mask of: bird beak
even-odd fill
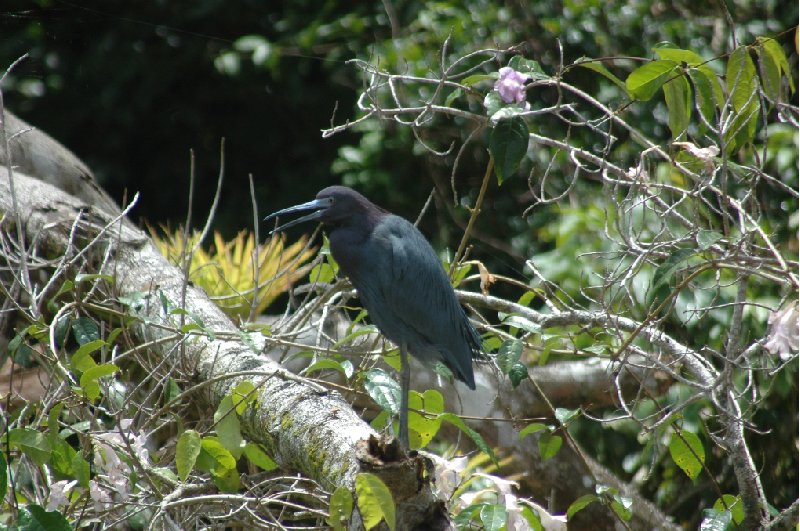
[[[265,221],[287,214],[292,214],[298,212],[305,212],[310,210],[314,210],[314,212],[287,223],[279,226],[272,230],[269,234],[282,231],[298,224],[308,221],[316,220],[321,218],[333,203],[333,199],[329,197],[327,198],[316,199],[309,202],[294,206],[275,212],[264,218]]]

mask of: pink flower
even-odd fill
[[[520,103],[524,102],[526,98],[525,89],[525,82],[531,79],[531,78],[509,67],[504,67],[499,70],[500,76],[493,88],[500,94],[502,100],[506,103]]]

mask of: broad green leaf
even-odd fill
[[[90,355],[107,344],[103,339],[98,339],[86,343],[79,347],[69,362],[74,372],[82,373],[93,367],[98,365]]]
[[[232,401],[235,407],[237,415],[241,416],[244,414],[250,404],[254,405],[258,403],[258,396],[255,390],[255,385],[250,380],[243,380],[235,386],[231,393]]]
[[[230,471],[236,469],[236,461],[232,454],[226,449],[216,437],[206,436],[201,441],[201,450],[196,462],[197,465],[200,469],[211,472],[214,476],[224,476]]]
[[[599,501],[599,499],[596,495],[592,494],[587,494],[580,497],[571,503],[567,510],[566,515],[569,521],[573,516],[584,508],[592,503]]]
[[[59,511],[47,511],[39,505],[35,504],[30,504],[19,510],[17,526],[14,528],[20,531],[72,531],[73,528],[65,517]]]
[[[221,444],[237,459],[241,456],[244,444],[241,433],[239,417],[236,413],[231,396],[226,396],[221,401],[214,415],[214,428]]]
[[[72,322],[71,327],[76,341],[81,345],[100,339],[100,335],[99,330],[95,322],[87,317],[79,317]]]
[[[626,84],[615,75],[608,70],[601,62],[590,59],[592,58],[581,57],[574,62],[575,65],[592,70],[602,75],[619,87],[628,95],[628,90]]]
[[[49,464],[53,470],[65,476],[70,477],[73,475],[73,458],[77,453],[74,448],[63,439],[58,437],[54,440],[48,439],[52,452],[49,460]]]
[[[325,262],[323,262],[313,267],[309,275],[309,281],[311,284],[318,283],[326,284],[331,282],[335,277],[335,273],[331,265]]]
[[[632,499],[628,497],[624,497],[617,494],[613,496],[611,503],[611,508],[622,521],[630,521],[632,514]]]
[[[304,374],[308,375],[314,372],[325,370],[334,370],[338,371],[347,376],[346,368],[339,362],[335,360],[328,358],[322,358],[313,363],[305,369],[305,373]]]
[[[705,458],[705,451],[701,441],[697,435],[689,431],[681,430],[672,435],[669,445],[670,454],[673,460],[687,475],[690,479],[694,480],[699,474],[702,469]]]
[[[518,116],[499,120],[490,133],[489,142],[489,150],[494,160],[495,170],[500,184],[515,173],[527,151],[529,140],[529,131],[524,119]]]
[[[529,377],[528,369],[523,363],[519,362],[512,365],[512,366],[508,373],[509,380],[511,381],[513,388],[517,388],[524,379]]]
[[[690,121],[692,104],[691,103],[691,92],[689,84],[685,76],[680,75],[668,81],[662,86],[668,111],[668,122],[673,138],[677,138],[686,132]]]
[[[703,511],[703,519],[699,528],[700,531],[727,531],[732,521],[732,514],[728,511],[720,511],[713,509],[707,509]]]
[[[757,96],[758,84],[756,70],[747,47],[739,47],[731,53],[728,63],[726,73],[727,90],[730,95],[731,102],[737,115],[727,130],[729,136],[727,140],[732,149],[743,146],[753,140],[758,119],[759,100]]]
[[[198,432],[194,430],[186,430],[180,436],[177,442],[175,459],[178,476],[182,482],[186,480],[194,467],[201,450],[201,438]]]
[[[112,286],[114,283],[114,279],[112,275],[95,273],[85,274],[77,274],[75,278],[76,283],[86,282],[94,280],[103,280]]]
[[[724,494],[721,498],[716,500],[713,506],[714,510],[722,512],[728,511],[731,515],[734,523],[738,525],[743,521],[745,517],[743,503],[741,497],[728,494]]]
[[[49,461],[52,451],[52,447],[47,436],[43,433],[31,428],[14,428],[9,431],[8,438],[10,447],[17,449],[27,456],[38,465],[42,466]]]
[[[356,476],[356,493],[358,506],[363,520],[364,527],[368,530],[376,526],[383,520],[391,531],[395,531],[395,503],[389,490],[378,476],[368,473],[361,473]]]
[[[462,419],[456,415],[451,413],[442,413],[439,417],[443,420],[448,422],[459,428],[463,432],[474,442],[479,449],[489,456],[494,464],[498,463],[497,457],[493,451],[479,434],[466,425]]]
[[[555,408],[555,414],[556,418],[561,424],[565,426],[573,420],[581,415],[581,409],[577,409]]]
[[[657,60],[645,64],[633,71],[626,79],[626,86],[628,91],[634,99],[646,101],[652,98],[665,82],[671,78],[679,74],[678,63],[674,61],[664,60]]]
[[[701,250],[706,250],[712,246],[716,243],[724,238],[724,236],[718,232],[710,230],[700,230],[697,234],[696,239],[698,246]]]
[[[701,71],[695,68],[690,68],[688,72],[694,88],[695,104],[699,112],[710,125],[715,126],[717,105],[715,103],[712,85],[716,80],[710,79]],[[702,122],[699,127],[704,131],[708,127]]]
[[[212,474],[212,480],[219,490],[223,492],[234,493],[239,491],[241,487],[240,476],[239,472],[234,468],[228,470],[220,475],[216,475]]]
[[[534,422],[529,424],[520,431],[518,436],[520,440],[524,439],[527,436],[536,432],[551,429],[547,425],[538,422]]]
[[[557,455],[562,445],[563,441],[561,436],[549,433],[543,433],[539,440],[539,450],[542,461],[545,461]]]
[[[252,463],[266,471],[271,471],[277,469],[278,467],[277,463],[269,456],[268,456],[258,444],[253,442],[248,442],[244,448],[244,454]]]
[[[90,466],[87,460],[78,451],[72,457],[71,469],[72,467],[72,477],[78,480],[79,485],[87,489],[89,488],[90,474]]]
[[[761,74],[760,78],[763,89],[769,99],[776,103],[780,103],[781,99],[781,67],[775,60],[774,56],[766,52],[762,41],[761,46],[757,47],[759,67]]]
[[[537,61],[525,58],[523,56],[517,55],[510,59],[507,66],[523,74],[530,76],[532,80],[548,79],[549,77],[544,71]]]
[[[339,486],[331,495],[329,505],[329,516],[325,521],[336,531],[344,531],[350,519],[353,508],[353,500],[351,492],[344,487]]]
[[[668,47],[656,47],[652,49],[661,60],[670,60],[679,63],[684,62],[691,66],[696,66],[706,62],[700,55],[690,50]]]
[[[441,425],[441,419],[437,416],[444,411],[444,400],[442,396],[438,391],[429,389],[422,393],[412,390],[409,392],[409,443],[412,448],[422,448],[426,447],[437,433]],[[416,410],[421,410],[433,416],[431,417],[419,414]]]
[[[372,399],[383,409],[395,415],[399,413],[400,404],[401,388],[400,384],[385,371],[378,369],[370,369],[364,376],[364,388]]]
[[[541,327],[536,323],[526,318],[519,315],[511,314],[506,317],[502,322],[507,326],[521,329],[529,333],[537,334],[541,332]]]
[[[113,364],[106,363],[89,368],[83,373],[80,379],[80,386],[88,399],[93,402],[101,395],[100,390],[99,379],[119,371],[119,368]]]
[[[778,66],[783,75],[787,78],[791,91],[794,92],[795,88],[794,81],[791,74],[791,69],[787,58],[780,44],[775,39],[761,37],[757,39],[759,45],[758,52],[770,56],[772,62]]]
[[[497,91],[492,90],[485,96],[483,104],[486,110],[486,115],[490,117],[497,113],[503,105],[503,102],[501,97]]]
[[[507,374],[515,364],[519,361],[521,354],[523,345],[521,340],[517,339],[510,339],[512,340],[507,340],[502,343],[496,357],[496,363],[503,374]]]
[[[496,504],[488,504],[480,509],[480,519],[486,531],[499,531],[507,524],[507,512],[504,505]]]

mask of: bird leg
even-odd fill
[[[399,428],[399,439],[402,445],[407,449],[409,448],[408,415],[409,401],[410,371],[409,362],[405,344],[400,345],[401,367],[401,398]]]

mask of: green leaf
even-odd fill
[[[743,503],[741,497],[728,494],[724,494],[721,498],[717,499],[712,508],[717,511],[723,512],[728,511],[731,515],[734,523],[738,525],[743,521],[745,517]]]
[[[508,372],[508,376],[513,388],[517,388],[524,379],[529,377],[528,369],[523,363],[519,362],[514,364]]]
[[[116,365],[107,363],[89,368],[83,373],[80,379],[80,386],[88,399],[93,402],[101,395],[100,390],[99,379],[103,377],[108,376],[120,370]]]
[[[93,367],[98,365],[90,355],[108,344],[103,339],[97,339],[81,345],[72,357],[70,363],[71,367],[75,372],[82,373]]]
[[[244,442],[241,434],[239,417],[236,413],[232,398],[226,395],[221,401],[214,415],[214,428],[221,444],[237,459],[241,456],[243,450]]]
[[[723,235],[718,232],[710,230],[701,230],[696,234],[696,239],[698,246],[700,250],[706,250],[712,246],[716,243],[724,238]]]
[[[503,341],[498,351],[496,358],[496,363],[503,374],[507,374],[515,364],[519,361],[521,354],[523,345],[521,340],[517,339]]]
[[[339,361],[328,358],[322,358],[313,363],[304,370],[306,375],[319,371],[333,369],[347,376],[347,371],[345,366],[341,363]]]
[[[486,531],[499,531],[507,524],[507,512],[505,506],[498,504],[487,504],[480,509],[480,519]]]
[[[587,57],[579,57],[574,63],[575,65],[592,70],[602,75],[611,81],[620,88],[629,96],[628,89],[625,83],[612,73],[600,62]]]
[[[540,454],[542,461],[545,461],[557,455],[563,443],[563,439],[558,435],[547,433],[543,433],[538,442]]]
[[[409,392],[409,415],[408,419],[409,427],[409,443],[411,447],[416,449],[426,447],[435,436],[441,425],[441,419],[437,416],[444,411],[444,400],[442,396],[438,391],[429,389],[422,393],[412,390]],[[413,410],[420,410],[434,416],[432,418],[421,414]]]
[[[87,489],[89,488],[90,474],[90,466],[87,460],[79,452],[75,452],[71,459],[72,476],[78,480],[79,485]]]
[[[599,501],[598,495],[591,494],[587,494],[580,497],[571,503],[567,510],[566,514],[568,521],[577,513],[592,503]]]
[[[364,388],[371,398],[383,409],[395,415],[399,413],[400,403],[401,387],[399,383],[386,372],[380,369],[370,369],[364,376]]]
[[[353,499],[351,493],[347,488],[340,486],[331,494],[329,505],[329,516],[325,521],[336,531],[344,531],[350,519],[353,508]]]
[[[672,435],[669,445],[670,454],[673,460],[687,475],[690,479],[694,480],[699,474],[702,469],[705,458],[705,451],[701,441],[697,435],[691,432],[683,430],[680,430]]]
[[[237,415],[241,416],[244,414],[250,404],[256,405],[258,402],[258,396],[255,390],[255,385],[250,380],[245,380],[238,383],[231,392],[232,402],[235,407]]]
[[[537,334],[541,332],[541,327],[536,323],[522,316],[514,314],[509,314],[503,321],[504,324],[510,327],[518,328],[530,333]]]
[[[727,531],[732,521],[732,514],[728,511],[720,511],[713,509],[707,509],[703,511],[703,519],[699,528],[700,531]]]
[[[519,432],[519,436],[518,436],[520,440],[524,439],[525,437],[536,432],[551,429],[546,425],[539,422],[535,422],[529,424]]]
[[[43,433],[31,428],[14,428],[8,433],[9,447],[17,449],[27,456],[38,465],[42,466],[49,461],[52,453],[52,447],[48,437]]]
[[[662,86],[668,111],[668,119],[669,125],[673,138],[677,138],[686,132],[690,121],[692,105],[691,104],[691,92],[689,84],[685,76],[681,75],[668,81]]]
[[[757,40],[758,46],[757,51],[761,54],[768,56],[771,63],[775,64],[783,75],[787,78],[791,91],[795,91],[794,81],[791,74],[791,69],[787,58],[780,44],[775,39],[760,37]]]
[[[244,454],[252,463],[266,471],[271,471],[277,469],[278,467],[277,463],[268,455],[263,450],[257,443],[249,442],[244,446]]]
[[[728,136],[727,140],[733,150],[752,141],[754,136],[758,119],[759,99],[756,93],[758,88],[756,70],[747,47],[740,47],[732,52],[727,65],[726,76],[727,90],[730,95],[732,104],[737,115],[727,130]]]
[[[201,450],[201,438],[198,432],[194,430],[186,430],[180,436],[177,442],[175,459],[177,472],[180,480],[185,482],[194,467]]]
[[[87,317],[79,317],[72,322],[71,327],[76,341],[81,345],[100,339],[100,334],[97,326],[94,321]]]
[[[498,464],[497,457],[493,451],[479,434],[467,426],[461,418],[454,414],[450,413],[444,413],[439,416],[440,419],[448,422],[459,428],[463,432],[474,442],[479,449],[488,455],[494,464]]]
[[[498,185],[515,173],[527,151],[529,140],[529,131],[524,119],[518,116],[499,120],[490,133],[489,144],[489,150],[493,158],[498,179]]]
[[[692,51],[678,48],[668,47],[654,47],[653,50],[660,59],[665,60],[670,60],[679,63],[684,62],[691,66],[696,66],[707,62],[699,55]]]
[[[581,409],[577,409],[555,408],[555,414],[556,418],[564,427],[573,420],[581,415]]]
[[[332,282],[335,277],[335,273],[331,265],[325,262],[323,262],[313,267],[309,275],[309,281],[311,284],[318,283],[326,284]]]
[[[361,473],[356,476],[356,491],[357,501],[365,529],[371,529],[379,524],[383,519],[391,531],[395,531],[395,503],[389,490],[380,478],[370,473]]]
[[[530,76],[532,80],[550,79],[537,61],[525,58],[522,56],[518,55],[511,58],[508,63],[507,66],[523,74]]]
[[[85,274],[86,273],[76,274],[75,281],[76,283],[80,283],[95,280],[102,280],[106,282],[111,285],[115,284],[114,283],[114,279],[112,275],[95,273]]]
[[[212,480],[220,491],[231,493],[237,492],[241,487],[239,472],[234,468],[225,471],[223,474],[217,475],[212,475]]]
[[[652,98],[665,82],[679,73],[677,62],[668,60],[657,60],[645,64],[633,71],[626,79],[626,86],[628,91],[634,99],[646,101]]]
[[[627,522],[632,518],[632,499],[628,497],[623,497],[617,494],[615,494],[611,502],[611,508],[621,520]]]
[[[715,103],[712,83],[716,83],[716,79],[710,79],[701,71],[694,68],[690,68],[688,73],[694,87],[695,103],[698,111],[709,124],[715,125],[717,105]],[[708,126],[701,122],[700,127],[702,131],[706,130]]]
[[[503,102],[501,97],[497,91],[492,90],[485,96],[483,104],[486,110],[486,115],[491,117],[500,110],[503,106]]]
[[[53,511],[47,512],[41,505],[31,504],[19,510],[18,523],[17,529],[20,531],[72,531],[72,527],[66,518],[59,511]]]
[[[489,80],[493,80],[497,79],[498,75],[482,74],[475,74],[463,78],[460,82],[461,85],[470,86],[480,82]]]
[[[230,471],[236,469],[236,461],[232,454],[226,449],[216,437],[206,436],[201,441],[201,450],[196,462],[196,465],[202,470],[209,471],[215,476],[223,477]]]

